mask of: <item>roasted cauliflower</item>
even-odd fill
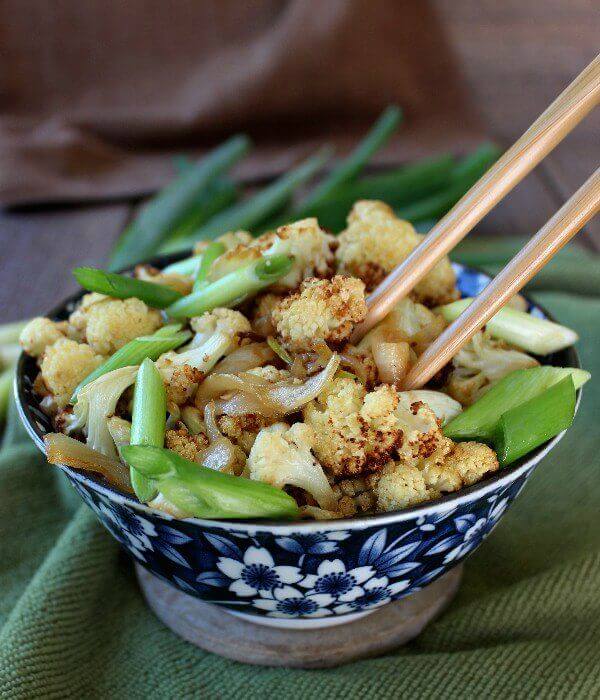
[[[21,346],[26,353],[37,358],[41,357],[49,346],[53,345],[58,340],[65,338],[65,334],[61,329],[61,324],[54,322],[47,318],[41,317],[37,317],[30,321],[21,332],[19,340]]]
[[[76,387],[84,379],[104,361],[104,357],[95,353],[93,349],[87,344],[62,337],[57,340],[45,350],[41,366],[41,376],[46,386],[55,397],[58,406],[62,407],[68,404]]]

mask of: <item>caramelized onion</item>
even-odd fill
[[[408,370],[410,362],[410,346],[405,342],[377,342],[372,345],[372,352],[378,371],[379,377],[382,382],[395,385],[399,389]]]
[[[257,367],[263,366],[271,362],[275,359],[276,355],[265,341],[260,343],[251,343],[238,348],[218,363],[213,370],[211,374],[226,374],[244,371]]]
[[[211,401],[206,406],[204,412],[204,420],[210,443],[208,447],[203,452],[199,459],[203,465],[216,470],[238,475],[238,470],[236,467],[245,465],[245,455],[241,453],[240,448],[237,448],[230,439],[222,435],[218,427],[216,420],[216,410],[215,403]]]
[[[51,433],[44,436],[47,461],[52,464],[63,465],[77,469],[89,471],[102,475],[110,484],[123,491],[133,493],[129,477],[129,469],[118,461],[114,460],[91,448],[75,439],[61,433]]]
[[[350,354],[341,353],[340,358],[342,366],[349,367],[363,385],[366,385],[368,381],[367,371],[362,361],[357,357]],[[385,381],[382,377],[382,381]]]

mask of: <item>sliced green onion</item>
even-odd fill
[[[195,276],[201,261],[202,255],[198,254],[171,264],[166,267],[162,270],[163,273],[168,274],[175,273],[190,276]]]
[[[135,279],[127,276],[88,267],[80,267],[73,270],[73,275],[82,287],[90,291],[102,293],[115,298],[124,299],[134,297],[143,301],[150,307],[163,309],[184,296],[167,286],[147,281]]]
[[[281,490],[261,482],[222,473],[183,458],[170,450],[147,446],[127,446],[122,448],[123,458],[143,475],[156,481],[159,490],[165,498],[190,516],[205,518],[292,518],[298,515],[298,508],[293,498]]]
[[[492,440],[501,466],[506,466],[517,460],[569,427],[572,423],[575,411],[576,399],[575,387],[571,376],[567,376],[536,396],[503,413]]]
[[[380,149],[389,139],[396,129],[402,118],[402,111],[396,106],[390,106],[383,113],[367,135],[348,157],[335,167],[332,171],[303,201],[297,215],[301,217],[307,215],[316,206],[324,201],[343,184],[348,182],[357,176],[376,151]]]
[[[187,238],[175,241],[167,252],[176,252],[187,249],[199,240],[209,240],[229,231],[234,231],[244,229],[251,230],[262,221],[272,215],[284,205],[295,190],[320,170],[329,156],[329,149],[325,148],[260,191],[255,195],[223,211],[197,230]]]
[[[578,336],[573,330],[545,319],[538,318],[528,313],[505,306],[487,322],[486,327],[492,336],[503,340],[526,351],[539,355],[544,355],[556,352],[572,345],[578,340]],[[467,298],[439,307],[435,310],[452,323],[471,303],[473,298]]]
[[[153,335],[153,337],[158,338],[173,336],[177,333],[179,333],[183,327],[183,324],[179,323],[171,323],[173,324],[168,324],[157,330]]]
[[[155,447],[163,447],[166,424],[166,392],[162,377],[152,360],[146,358],[141,364],[137,374],[134,390],[130,445],[147,445]],[[154,482],[141,474],[135,469],[130,466],[130,474],[131,482],[137,497],[141,502],[146,503],[151,500],[157,495],[158,491]]]
[[[14,368],[11,367],[0,372],[0,423],[3,423],[7,415],[8,411],[9,401],[11,394],[14,376]]]
[[[267,337],[267,342],[269,346],[278,357],[285,363],[289,365],[293,364],[293,359],[286,350],[277,339],[272,336]]]
[[[186,405],[181,410],[181,418],[191,435],[197,435],[205,431],[203,416],[199,409],[194,406]]]
[[[516,370],[503,378],[472,405],[451,421],[443,429],[444,434],[452,439],[467,440],[472,439],[491,440],[502,415],[508,411],[537,396],[566,377],[572,378],[575,389],[578,389],[590,379],[590,373],[582,369],[545,366]]]
[[[217,307],[226,307],[254,295],[287,274],[292,266],[293,258],[283,255],[266,256],[234,271],[181,299],[166,309],[166,313],[173,318],[188,318],[200,315]]]
[[[24,321],[20,321],[8,323],[0,325],[0,343],[1,345],[18,342],[21,332],[29,322],[29,319]]]
[[[191,338],[192,334],[188,331],[179,332],[169,336],[162,335],[158,332],[151,336],[142,336],[134,339],[118,350],[109,358],[82,381],[75,390],[71,398],[72,403],[76,402],[79,391],[88,384],[104,374],[123,367],[133,366],[141,364],[146,357],[155,360],[164,353],[175,349]]]
[[[348,378],[353,380],[358,381],[358,377],[354,374],[346,370],[342,369],[338,369],[336,376],[339,378]]]
[[[221,243],[213,240],[206,248],[203,252],[194,283],[193,287],[193,291],[197,291],[208,284],[207,279],[212,263],[225,252],[227,248]]]
[[[239,135],[230,139],[185,171],[144,206],[135,221],[124,231],[112,252],[110,259],[110,270],[117,270],[145,260],[153,255],[172,229],[179,223],[211,182],[224,171],[230,167],[246,153],[249,147],[249,141],[247,137]]]

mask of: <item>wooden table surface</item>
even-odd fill
[[[485,133],[505,145],[510,144],[561,90],[596,54],[600,19],[594,0],[547,0],[543,3],[524,3],[520,0],[462,0],[432,0],[442,18],[473,97],[480,110]],[[77,287],[68,271],[76,265],[101,265],[117,235],[131,215],[137,203],[124,203],[0,213],[0,323],[44,313]],[[571,135],[493,212],[482,222],[474,235],[532,235],[598,165],[600,113],[592,116]],[[577,244],[600,252],[600,221],[594,221],[577,238]]]

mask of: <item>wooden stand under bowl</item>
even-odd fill
[[[355,621],[313,630],[282,629],[248,621],[230,613],[222,607],[207,603],[181,592],[151,574],[136,563],[136,574],[146,601],[158,618],[175,633],[200,648],[233,660],[250,664],[299,668],[327,668],[386,653],[414,639],[450,602],[457,593],[462,577],[462,564],[422,590],[397,602],[390,603]]]

